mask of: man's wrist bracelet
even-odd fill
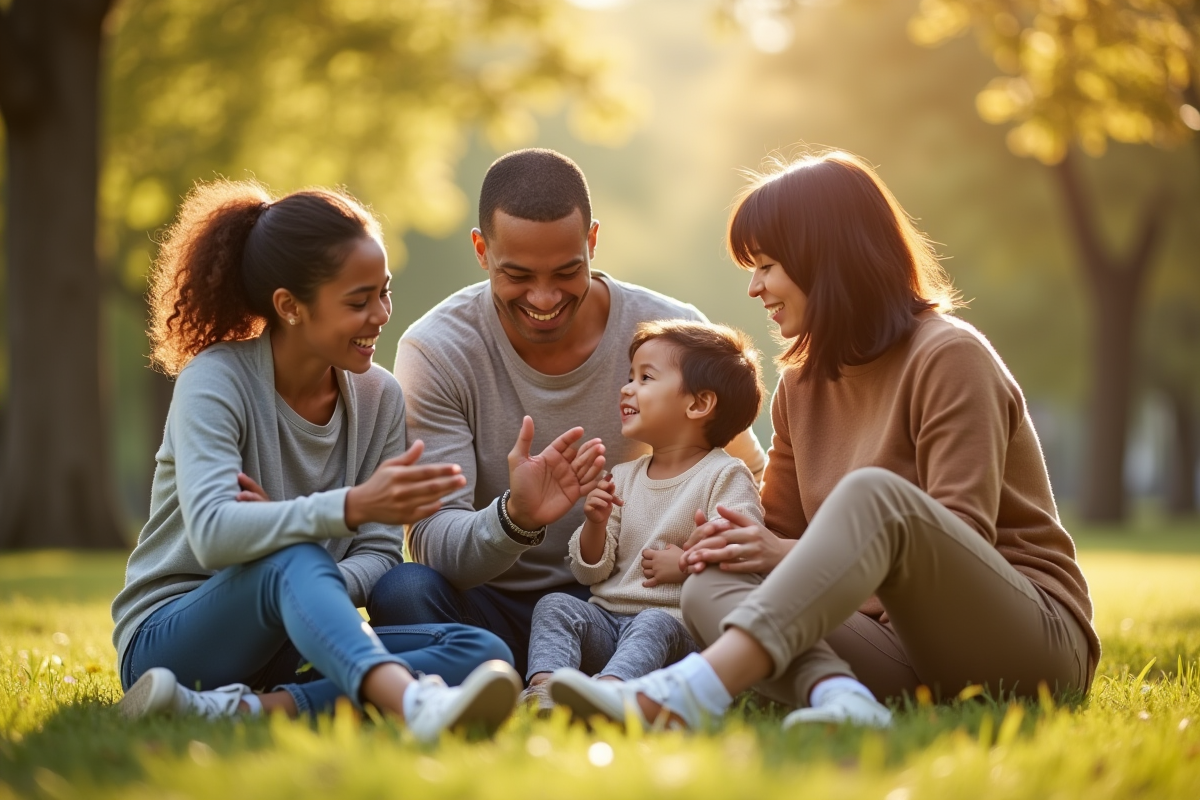
[[[505,490],[498,503],[498,514],[502,526],[511,537],[521,543],[533,546],[540,544],[543,540],[547,531],[547,525],[531,531],[524,529],[514,523],[507,512],[507,502],[511,495],[511,490]]]

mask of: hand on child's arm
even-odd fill
[[[683,549],[675,545],[670,545],[663,549],[657,550],[647,549],[642,551],[642,564],[643,574],[646,579],[643,583],[643,587],[650,588],[660,585],[682,583],[688,575],[680,569],[680,562],[684,553]]]
[[[685,551],[679,565],[688,573],[698,573],[711,563],[723,570],[733,572],[767,574],[787,555],[795,544],[795,540],[781,538],[751,517],[720,505],[717,508],[719,516],[707,521],[702,511],[697,511],[695,519],[697,527],[684,545]]]

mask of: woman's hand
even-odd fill
[[[242,490],[237,494],[235,499],[240,502],[270,502],[270,498],[264,489],[256,482],[245,473],[239,472],[237,477],[239,488]]]
[[[610,474],[601,479],[598,485],[589,493],[585,502],[584,511],[587,520],[597,525],[606,525],[611,515],[613,506],[623,506],[624,502],[615,492],[615,485]]]
[[[642,551],[642,560],[641,564],[645,580],[642,585],[647,588],[668,584],[677,584],[682,583],[688,575],[680,567],[681,559],[684,553],[683,549],[676,545],[669,545],[659,550],[646,549]]]
[[[720,569],[732,572],[767,574],[789,553],[795,542],[778,536],[752,518],[734,510],[719,505],[717,509],[719,516],[707,521],[702,511],[696,511],[697,526],[683,546],[684,552],[679,561],[680,568],[688,574],[701,572],[708,564],[718,564]]]
[[[366,482],[352,488],[346,496],[345,507],[345,522],[348,528],[357,529],[362,523],[375,522],[391,525],[410,524],[439,510],[443,496],[467,484],[457,464],[437,464],[415,465],[423,451],[423,443],[419,439],[402,455],[383,462]]]

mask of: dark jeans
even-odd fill
[[[460,591],[438,572],[427,566],[411,562],[398,565],[385,574],[375,585],[366,608],[375,625],[420,625],[450,623],[462,623],[486,629],[500,638],[512,652],[514,665],[519,674],[525,675],[534,607],[542,597],[553,592],[565,593],[586,601],[591,595],[589,587],[574,583],[542,590],[520,591],[503,590],[486,585]]]
[[[161,606],[140,624],[121,664],[121,681],[126,690],[150,667],[168,667],[184,687],[207,689],[242,682],[257,690],[278,688],[290,692],[302,714],[331,710],[339,696],[347,696],[357,705],[362,679],[371,668],[385,662],[396,662],[415,672],[440,675],[451,685],[461,682],[478,664],[497,658],[513,662],[508,648],[495,635],[464,625],[389,626],[371,629],[349,599],[340,571],[326,549],[314,544],[297,544],[255,561],[223,569],[199,587]]]

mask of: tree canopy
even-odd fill
[[[907,27],[913,41],[933,46],[972,29],[1003,75],[992,79],[977,97],[977,110],[986,121],[998,124],[1013,123],[1007,142],[1014,153],[1054,165],[1062,160],[1073,142],[1091,156],[1103,155],[1110,140],[1131,144],[1176,145],[1200,129],[1200,115],[1194,99],[1200,25],[1192,0],[921,0],[919,11]]]
[[[279,192],[311,184],[341,184],[372,205],[385,221],[394,260],[403,262],[403,234],[410,229],[435,235],[448,231],[466,212],[467,201],[455,183],[455,167],[472,128],[478,125],[497,147],[528,140],[536,130],[535,113],[551,111],[565,103],[573,132],[587,141],[619,142],[636,118],[637,94],[614,84],[606,57],[581,45],[569,12],[558,0],[276,0],[124,0],[112,18],[107,90],[105,158],[101,187],[101,259],[116,266],[124,285],[140,294],[153,246],[148,234],[168,221],[181,195],[198,179],[253,175]]]

